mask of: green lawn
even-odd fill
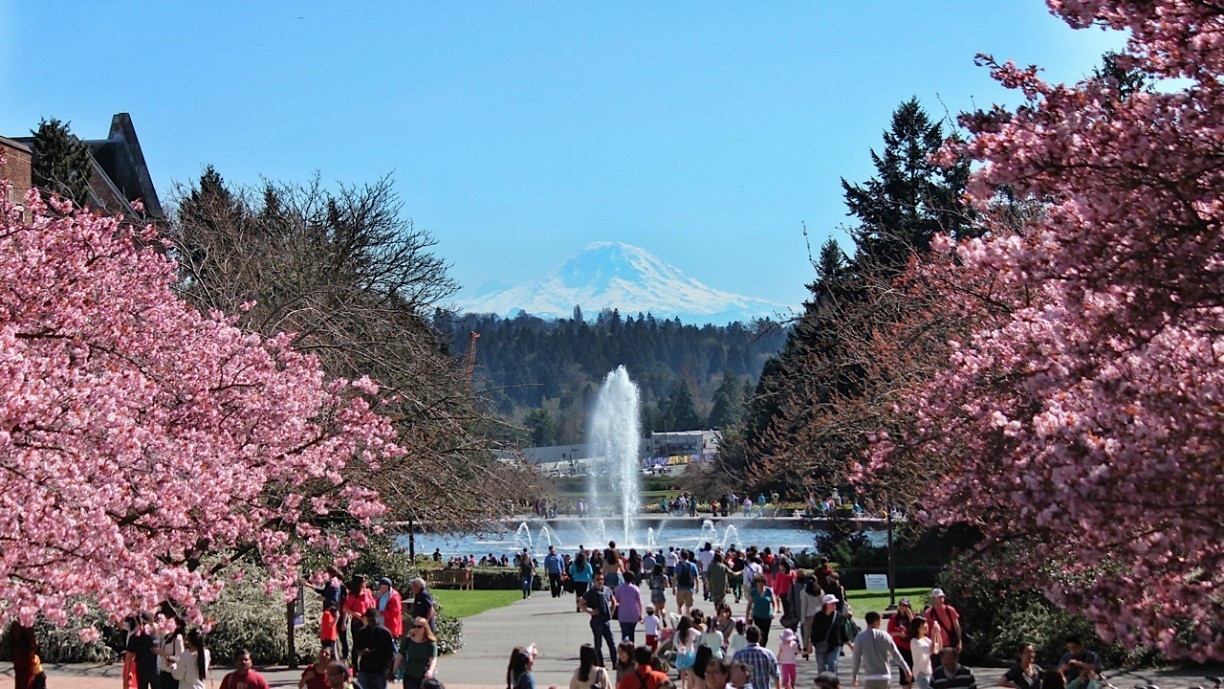
[[[848,590],[846,595],[857,619],[861,620],[866,613],[872,611],[884,613],[890,601],[889,591]],[[926,596],[930,593],[930,588],[896,588],[896,599],[909,598],[917,613],[924,607]]]
[[[430,589],[433,595],[447,616],[461,618],[472,616],[484,611],[508,605],[522,597],[521,590],[470,590]]]

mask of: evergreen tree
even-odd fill
[[[932,156],[943,146],[945,137],[940,123],[931,120],[916,99],[910,99],[894,110],[890,129],[882,134],[885,145],[882,155],[872,149],[871,156],[877,175],[862,184],[853,184],[841,179],[848,213],[858,219],[858,226],[851,230],[857,247],[855,262],[897,271],[904,266],[911,253],[926,253],[933,235],[942,232],[958,237],[969,222],[961,198],[967,182],[969,170],[967,160],[947,169],[933,162]]]
[[[689,386],[683,381],[679,381],[669,399],[663,422],[665,431],[679,431],[698,430],[701,423]]]
[[[84,206],[89,198],[89,185],[92,169],[92,158],[86,145],[70,132],[68,124],[54,118],[41,120],[38,128],[34,133],[32,168],[32,180],[35,186],[46,194],[54,194],[70,200],[78,207]]]
[[[555,444],[555,433],[556,429],[554,421],[548,411],[542,407],[530,412],[524,420],[524,425],[529,432],[531,445],[538,447]]]
[[[713,429],[721,429],[738,423],[742,417],[745,394],[744,380],[727,370],[712,398],[712,404],[706,427]]]
[[[968,235],[974,228],[962,201],[969,169],[964,161],[946,169],[930,160],[945,140],[940,123],[932,121],[913,98],[894,110],[890,128],[884,132],[884,152],[870,151],[877,175],[860,185],[842,181],[848,211],[858,222],[850,231],[856,243],[855,257],[850,261],[835,240],[825,241],[814,263],[817,278],[807,286],[811,296],[779,355],[766,363],[738,434],[742,440],[719,457],[726,470],[767,488],[784,490],[797,484],[827,489],[836,485],[845,459],[861,450],[866,440],[856,432],[825,434],[814,447],[810,435],[811,419],[826,409],[851,402],[858,396],[866,362],[850,343],[862,341],[868,333],[854,331],[858,324],[878,323],[880,317],[860,318],[862,310],[872,308],[872,287],[901,271],[911,255],[927,253],[935,233],[946,232],[958,237]],[[816,463],[811,457],[838,459]]]

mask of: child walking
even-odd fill
[[[658,648],[659,638],[659,632],[661,625],[661,620],[656,614],[655,606],[651,605],[646,607],[646,616],[644,620],[644,625],[646,645],[650,648],[652,652],[656,652]]]
[[[780,684],[781,689],[795,689],[797,673],[797,657],[799,650],[798,642],[795,632],[789,629],[784,629],[781,634],[777,656],[777,660],[779,664],[781,677]]]

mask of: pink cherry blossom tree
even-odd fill
[[[165,599],[185,608],[189,621],[200,621],[200,606],[217,596],[227,575],[239,575],[245,561],[268,569],[275,585],[287,590],[294,584],[300,546],[308,544],[342,552],[337,531],[364,527],[384,509],[376,494],[348,485],[329,468],[354,459],[371,465],[403,453],[388,422],[371,411],[366,397],[377,389],[370,380],[328,380],[315,359],[287,348],[288,336],[266,338],[238,329],[223,313],[201,314],[172,293],[176,270],[153,231],[69,207],[31,192],[21,206],[0,202],[0,476],[0,624],[31,625],[38,614],[65,625],[81,614],[86,600],[115,616],[152,608]]]
[[[1000,82],[1024,95],[1024,106],[970,114],[961,121],[973,134],[962,150],[982,163],[970,186],[977,203],[986,204],[1000,187],[1045,201],[1045,212],[1017,234],[967,241],[955,247],[965,281],[998,280],[1006,306],[1002,319],[986,319],[972,336],[953,344],[949,368],[912,396],[900,411],[916,419],[911,432],[879,439],[865,468],[869,474],[915,459],[939,468],[944,477],[932,490],[924,518],[931,523],[969,522],[981,527],[989,545],[1020,545],[1033,565],[1027,578],[1053,601],[1089,616],[1103,639],[1156,646],[1165,652],[1198,660],[1224,659],[1224,241],[1224,4],[1214,0],[1049,1],[1053,11],[1075,27],[1102,25],[1129,32],[1129,44],[1117,64],[1152,75],[1156,89],[1131,92],[1118,80],[1100,76],[1071,86],[1045,83],[1036,70],[982,58]]]

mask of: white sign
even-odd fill
[[[889,587],[887,574],[865,574],[865,585],[867,590],[888,590]]]

